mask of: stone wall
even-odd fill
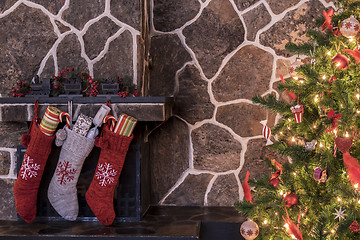
[[[36,74],[42,77],[52,77],[63,69],[73,68],[77,71],[87,71],[94,77],[105,78],[114,78],[127,75],[131,77],[140,90],[143,71],[142,62],[143,41],[141,35],[141,5],[143,0],[133,1],[119,0],[0,0],[0,97],[10,96],[12,88],[16,86],[16,81],[30,79]],[[16,148],[20,143],[21,135],[26,132],[28,127],[26,122],[9,122],[5,119],[11,115],[12,120],[26,119],[31,115],[22,105],[2,108],[0,122],[0,219],[17,219],[14,203],[12,187],[16,178]]]
[[[292,56],[283,49],[287,41],[300,42],[306,40],[306,30],[315,27],[315,19],[321,16],[323,10],[333,5],[329,0],[187,0],[183,1],[169,0],[151,0],[151,44],[150,53],[152,64],[150,79],[150,94],[154,96],[175,96],[174,117],[157,127],[149,137],[152,151],[152,200],[161,205],[232,206],[237,199],[243,199],[243,190],[241,184],[248,169],[252,178],[258,178],[270,173],[264,162],[265,156],[269,155],[281,161],[286,161],[268,150],[265,146],[265,141],[261,134],[262,128],[260,121],[267,119],[269,127],[275,123],[276,116],[251,103],[251,98],[256,94],[275,94],[279,97],[287,98],[276,90],[280,73],[288,77],[288,68],[297,56]]]

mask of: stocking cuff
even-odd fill
[[[129,137],[121,135],[110,130],[106,127],[105,126],[102,130],[101,136],[96,139],[95,145],[103,149],[121,153],[123,152],[126,153],[131,142],[133,138],[133,134]]]

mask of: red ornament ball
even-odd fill
[[[294,193],[291,193],[287,194],[284,198],[285,202],[285,206],[289,208],[294,205],[298,203],[298,196]]]
[[[349,59],[344,55],[342,54],[338,54],[334,56],[331,61],[336,64],[337,68],[340,69],[347,69],[347,68],[349,64]]]

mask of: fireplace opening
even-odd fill
[[[141,148],[140,144],[131,144],[127,154],[121,174],[119,178],[118,184],[115,189],[114,198],[114,208],[116,216],[115,222],[131,222],[140,221],[142,213],[141,200],[141,188],[140,184],[141,178],[141,173],[140,169],[141,161]],[[51,153],[47,161],[39,188],[37,203],[37,215],[35,221],[43,222],[52,221],[64,221],[64,219],[54,210],[49,201],[47,195],[48,187],[56,168],[61,148],[56,146],[53,144]],[[79,207],[79,213],[76,221],[97,221],[97,219],[92,212],[86,202],[85,198],[85,194],[93,178],[99,157],[101,149],[95,146],[85,161],[77,184],[77,191]],[[27,148],[20,145],[17,149],[17,172],[19,173],[25,152]]]

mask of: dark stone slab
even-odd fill
[[[216,120],[228,126],[236,133],[242,137],[248,137],[262,134],[262,126],[259,122],[266,119],[266,111],[260,107],[256,105],[244,103],[240,103],[238,104],[233,104],[219,107],[216,116]]]
[[[0,1],[0,13],[2,13],[12,6],[18,1],[16,0],[2,0],[4,1]]]
[[[69,8],[63,12],[63,16],[62,14],[63,19],[78,29],[81,30],[88,21],[96,17],[105,11],[105,0],[77,0],[75,1],[70,1]]]
[[[73,68],[80,72],[87,72],[88,70],[87,63],[84,58],[81,57],[81,47],[78,39],[76,35],[74,34],[70,34],[66,36],[65,36],[63,40],[59,43],[59,45],[57,49],[57,59],[59,68],[59,72],[60,71],[64,69]]]
[[[262,4],[260,5],[254,9],[248,12],[243,15],[246,27],[247,27],[247,39],[251,41],[254,41],[256,36],[257,31],[262,28],[266,25],[271,21],[271,16],[264,5]]]
[[[257,94],[261,94],[268,90],[272,72],[273,56],[269,53],[252,45],[248,45],[239,50],[230,60],[213,83],[213,89],[214,97],[219,101],[227,101],[243,98],[250,99]]]
[[[64,25],[60,22],[56,20],[55,19],[55,24],[56,24],[61,34],[63,33],[71,30],[70,28]]]
[[[65,2],[65,0],[50,1],[46,0],[30,0],[33,2],[41,5],[47,9],[47,10],[55,15],[58,14],[59,11],[63,6]]]
[[[94,59],[104,48],[107,39],[117,32],[118,31],[120,27],[113,22],[112,20],[107,17],[103,17],[98,21],[91,25],[84,36],[83,36],[85,48],[86,53],[90,59]]]
[[[177,181],[181,175],[189,166],[189,148],[188,150],[189,143],[188,128],[186,124],[174,117],[171,118],[155,130],[149,135],[150,149],[150,158],[151,180],[152,186],[151,191],[153,203],[157,203],[162,198]]]
[[[3,147],[12,148],[16,148],[20,143],[21,136],[26,133],[27,133],[28,129],[28,126],[26,122],[0,122],[0,146]]]
[[[140,22],[141,18],[140,5],[140,0],[135,1],[121,0],[112,0],[110,3],[111,13],[112,15],[122,22],[129,25],[135,29],[140,31]]]
[[[174,204],[177,206],[204,206],[204,196],[209,183],[213,176],[212,174],[203,174],[195,175],[189,174],[181,185],[172,192],[167,198],[164,203],[167,204]]]
[[[193,124],[198,121],[211,118],[213,116],[213,112],[215,108],[213,104],[211,103],[209,95],[207,91],[207,87],[208,83],[202,79],[199,72],[194,65],[189,65],[179,74],[179,91],[175,98],[174,113],[178,115],[190,123]]]
[[[239,200],[239,187],[234,174],[230,174],[226,175],[222,175],[218,176],[212,187],[212,188],[208,195],[208,206],[233,206],[235,202]]]
[[[153,20],[155,29],[160,31],[167,32],[172,31],[184,25],[188,21],[194,18],[200,9],[200,3],[196,0],[174,1],[162,0],[155,0],[153,10]]]
[[[0,220],[16,220],[17,216],[15,208],[15,203],[13,193],[13,185],[15,181],[16,180],[10,179],[0,179],[0,187],[1,191],[0,196]]]
[[[265,163],[266,156],[276,159],[278,162],[282,164],[288,161],[284,156],[282,156],[276,152],[272,151],[266,147],[266,139],[253,139],[248,141],[247,150],[245,154],[245,161],[243,166],[240,172],[239,176],[241,183],[245,178],[246,172],[249,171],[251,179],[256,179],[258,180],[267,176],[270,180],[271,172],[271,168]]]
[[[271,9],[275,14],[279,14],[285,10],[295,5],[301,1],[299,0],[266,0],[268,3]]]
[[[0,55],[0,93],[3,96],[10,96],[12,87],[16,85],[16,81],[21,80],[30,79],[36,74],[42,60],[49,50],[57,38],[53,30],[53,27],[49,19],[41,10],[24,6],[26,5],[21,4],[10,14],[0,19],[0,44],[1,48]]]
[[[191,137],[192,137],[194,153],[193,152],[194,169],[207,170],[217,172],[222,172],[237,169],[240,165],[240,156],[242,148],[240,143],[232,137],[232,135],[224,129],[214,125],[210,124],[204,124],[204,125],[192,131]]]
[[[127,75],[133,77],[133,41],[131,33],[129,31],[125,31],[117,38],[110,43],[108,51],[102,59],[94,64],[94,77],[98,78],[117,79],[118,77]]]
[[[269,29],[265,32],[260,35],[260,43],[264,45],[272,48],[275,50],[276,54],[288,57],[290,54],[285,51],[285,44],[290,41],[296,43],[305,42],[309,39],[304,35],[308,29],[315,29],[315,21],[318,17],[322,16],[322,11],[324,10],[324,6],[320,2],[316,0],[312,0],[305,3],[298,8],[289,12],[285,15],[283,19],[277,22]]]
[[[150,73],[150,81],[149,92],[150,96],[171,96],[174,94],[175,82],[175,73],[187,62],[192,60],[189,54],[184,48],[181,43],[177,35],[171,34],[164,35],[152,37],[151,42],[150,54],[152,59],[152,63]]]
[[[7,175],[9,172],[11,161],[11,156],[9,152],[7,151],[0,151],[0,175]]]
[[[21,121],[25,121],[28,119],[28,115],[27,106],[25,105],[16,106],[12,105],[4,105],[0,107],[0,108],[2,119],[0,120],[5,121],[14,121],[18,122]]]
[[[239,10],[242,10],[240,11],[244,10],[254,4],[258,2],[260,0],[234,0],[234,2]]]
[[[42,72],[40,75],[40,79],[45,78],[53,78],[51,77],[55,76],[55,69],[54,60],[52,56],[51,55],[48,59]]]
[[[211,78],[217,71],[226,55],[227,55],[237,47],[244,41],[244,34],[245,32],[244,27],[233,7],[230,2],[221,0],[214,0],[204,9],[200,17],[192,24],[183,30],[187,45],[193,50],[207,78]]]

